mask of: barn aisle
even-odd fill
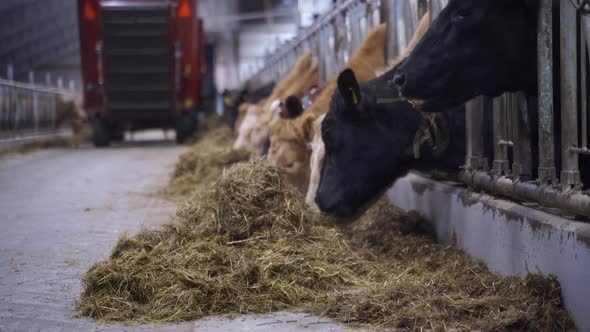
[[[326,322],[326,319],[291,313],[244,317],[233,320],[214,318],[193,323],[177,324],[130,326],[98,323],[92,320],[73,318],[75,304],[82,289],[81,276],[95,263],[107,258],[118,237],[124,233],[134,234],[143,228],[152,228],[167,222],[176,209],[175,204],[153,194],[164,186],[178,156],[184,150],[172,141],[163,141],[156,131],[136,141],[115,145],[107,149],[96,149],[90,146],[77,149],[53,149],[0,159],[0,331],[49,331],[62,330],[71,331],[106,330],[111,331],[128,330],[181,330],[190,331],[203,328],[213,331],[265,331],[269,329],[281,331],[321,331],[342,330],[342,326]]]

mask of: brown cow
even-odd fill
[[[321,137],[321,122],[328,108],[331,97],[336,88],[336,80],[330,80],[325,89],[306,113],[301,117],[295,120],[284,120],[279,123],[274,124],[271,130],[271,149],[269,153],[269,160],[281,168],[287,180],[301,190],[307,187],[306,203],[315,208],[315,195],[319,182],[321,165],[323,164],[324,146]],[[378,72],[382,70],[380,52],[379,39],[384,43],[385,33],[380,30],[381,26],[374,30],[375,34],[367,37],[360,50],[353,57],[349,65],[358,74],[359,80],[366,81],[378,76]],[[384,68],[388,70],[395,67],[405,59],[428,29],[430,22],[430,16],[428,12],[421,20],[417,29],[405,52]],[[310,169],[301,169],[298,164],[310,161]],[[307,150],[302,150],[303,146],[307,147]],[[365,62],[364,59],[374,60]]]
[[[241,122],[236,140],[234,144],[234,149],[246,149],[255,152],[261,152],[268,137],[268,128],[274,114],[278,112],[276,100],[282,100],[291,95],[301,95],[307,91],[313,84],[317,83],[318,69],[317,64],[312,66],[312,54],[308,52],[300,58],[288,76],[276,86],[271,95],[263,103],[259,103],[256,107],[249,107],[243,121]]]
[[[327,112],[330,100],[337,86],[335,79],[331,79],[327,84],[322,92],[306,112],[301,116],[293,120],[285,119],[278,119],[272,124],[270,135],[271,145],[268,157],[269,161],[278,167],[289,182],[304,193],[307,189],[309,182],[311,149],[309,145],[314,135],[313,125],[316,119]],[[375,77],[375,70],[383,67],[385,63],[384,50],[386,35],[386,24],[381,24],[370,31],[360,47],[353,56],[347,66],[353,69],[360,81],[366,81]]]

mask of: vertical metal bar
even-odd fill
[[[12,64],[8,64],[7,67],[7,79],[11,81],[14,79],[14,69]]]
[[[387,22],[383,20],[382,12],[381,10],[382,2],[380,1],[378,2],[371,2],[371,15],[373,19],[374,26],[376,26],[382,23]]]
[[[325,30],[327,39],[328,41],[327,46],[328,44],[328,50],[327,54],[328,58],[328,77],[334,75],[337,61],[336,56],[336,40],[337,36],[336,35],[336,31],[333,23],[328,24]]]
[[[539,84],[538,88],[539,148],[539,163],[538,176],[541,185],[556,185],[557,181],[554,154],[553,117],[554,117],[553,98],[554,100],[553,87],[553,25],[552,0],[540,0],[539,20],[537,25],[538,29],[538,60],[537,64],[538,68],[538,80]]]
[[[519,171],[521,179],[525,178],[528,180],[532,179],[533,171],[532,173],[533,164],[531,136],[533,130],[537,130],[537,128],[532,128],[532,123],[529,122],[529,114],[532,110],[528,109],[527,97],[524,92],[518,92],[513,94],[513,99],[517,121],[515,127],[515,144],[516,146],[515,159],[518,163]],[[513,174],[517,173],[516,167],[513,164]],[[518,180],[517,176],[514,180]]]
[[[505,100],[504,96],[501,96],[493,99],[493,113],[494,153],[494,157],[492,169],[493,174],[496,176],[508,175],[508,163],[507,146],[500,143],[507,140],[506,127],[506,113]]]
[[[387,59],[391,60],[397,57],[400,53],[397,38],[398,33],[397,29],[396,0],[382,0],[383,11],[387,13],[387,15],[385,19],[388,24],[387,50]]]
[[[432,20],[434,20],[446,5],[448,1],[449,0],[430,0],[429,2],[429,6]]]
[[[590,53],[590,13],[584,13],[584,11],[581,15],[581,25],[584,32],[583,36],[584,35],[586,42],[587,52]]]
[[[350,18],[351,30],[351,51],[352,53],[356,51],[360,45],[361,41],[361,37],[359,19],[359,7],[355,7],[349,12],[351,19]]]
[[[418,0],[418,22],[421,17],[428,11],[428,1],[426,0]],[[432,0],[431,1],[432,3]]]
[[[334,34],[334,49],[336,62],[336,66],[337,70],[341,68],[345,63],[347,49],[346,26],[344,23],[345,21],[345,12],[337,15],[332,23]]]
[[[587,150],[588,144],[588,133],[587,126],[588,106],[587,101],[589,85],[590,81],[587,75],[587,59],[589,40],[590,36],[587,35],[588,31],[585,31],[584,22],[584,17],[582,17],[580,28],[580,60],[581,67],[580,70],[581,80],[580,78],[581,89],[580,93],[581,107],[581,147]],[[590,27],[590,15],[587,19]]]
[[[512,177],[514,181],[519,181],[523,175],[530,178],[532,165],[532,161],[530,145],[530,131],[527,122],[528,122],[526,102],[526,96],[521,92],[515,93],[508,93],[506,97],[507,99],[507,105],[510,116],[511,127],[512,133],[511,137],[513,152]]]
[[[314,34],[316,48],[318,53],[317,58],[318,56],[318,61],[319,73],[318,77],[321,82],[325,82],[326,80],[325,69],[325,55],[323,51],[324,46],[323,46],[321,41],[322,37],[322,33],[321,30]]]
[[[417,24],[414,24],[415,19],[416,21],[416,16],[414,10],[413,12],[412,4],[411,2],[406,0],[405,3],[404,8],[404,12],[405,20],[404,18],[405,30],[405,38],[404,49],[406,49],[410,40],[411,40]],[[413,0],[416,1],[418,0]]]
[[[367,2],[363,7],[364,7],[364,11],[363,16],[365,17],[367,24],[367,31],[370,31],[375,25],[375,24],[372,13],[372,7],[371,2]]]
[[[562,138],[562,166],[561,181],[563,190],[568,190],[579,187],[580,181],[578,167],[578,154],[571,149],[577,147],[578,143],[578,130],[577,113],[578,109],[577,94],[577,55],[576,49],[577,23],[577,11],[571,1],[561,0],[560,5],[561,26],[560,33],[561,63],[561,116],[562,126],[561,130]]]
[[[484,157],[484,146],[482,133],[483,131],[483,108],[484,102],[483,97],[480,96],[470,101],[466,104],[466,112],[467,144],[467,165],[470,170],[487,170],[487,162]]]
[[[406,0],[396,0],[395,4],[395,8],[396,18],[395,23],[397,27],[396,32],[397,32],[396,37],[398,47],[398,51],[401,55],[405,50],[407,43],[406,38],[406,34],[405,29],[407,29],[407,26],[405,18],[405,10]]]
[[[56,111],[57,100],[57,96],[55,95],[53,95],[53,101],[50,106],[50,119],[51,127],[54,128],[55,128],[56,124],[56,120],[57,116]]]
[[[32,99],[32,123],[35,130],[38,130],[39,124],[39,99],[38,101],[39,96],[37,92],[33,90]]]

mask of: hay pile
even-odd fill
[[[244,151],[236,151],[231,148],[232,142],[232,136],[231,129],[222,123],[222,118],[216,115],[212,115],[200,124],[195,136],[191,141],[192,143],[187,151],[180,156],[168,185],[164,190],[164,194],[170,197],[180,199],[187,199],[191,194],[203,192],[210,186],[212,182],[220,177],[223,169],[238,162],[249,160],[251,153]]]
[[[404,214],[385,202],[379,203],[360,220],[350,225],[338,228],[327,225],[306,209],[301,197],[283,184],[278,171],[263,160],[232,165],[200,200],[192,200],[181,207],[172,222],[159,231],[145,231],[136,236],[121,238],[109,260],[94,265],[84,278],[84,291],[77,309],[79,315],[106,320],[145,321],[179,321],[230,313],[260,313],[288,309],[301,309],[351,323],[368,324],[403,330],[429,329],[490,330],[561,330],[573,325],[561,306],[559,285],[552,279],[532,275],[525,278],[503,278],[487,271],[483,265],[469,259],[459,250],[433,243],[427,226],[418,217]]]
[[[169,321],[188,320],[210,315],[253,312],[262,313],[294,307],[314,300],[318,295],[348,286],[365,285],[358,277],[367,274],[374,268],[352,252],[343,237],[337,230],[321,226],[317,218],[307,211],[301,198],[282,184],[278,171],[266,163],[252,161],[234,166],[224,174],[203,199],[201,204],[193,202],[180,209],[172,223],[159,231],[145,231],[134,237],[123,237],[114,249],[110,259],[94,266],[84,278],[85,289],[78,306],[79,315],[109,320]]]
[[[407,214],[381,200],[360,220],[342,230],[353,248],[366,259],[380,263],[387,276],[383,281],[372,283],[360,293],[335,292],[328,294],[307,307],[308,311],[318,315],[325,315],[346,323],[369,324],[405,330],[461,330],[500,331],[507,330],[530,331],[561,331],[575,328],[573,323],[562,306],[559,283],[554,279],[531,273],[524,278],[516,277],[505,277],[489,272],[481,262],[474,261],[457,248],[434,243],[430,226],[415,214]]]

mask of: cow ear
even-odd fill
[[[302,135],[306,143],[310,143],[313,139],[314,135],[314,123],[316,119],[316,117],[312,114],[311,113],[307,113],[301,118],[302,124],[301,122]]]
[[[348,106],[356,107],[360,102],[361,97],[359,84],[355,76],[354,72],[350,69],[346,69],[340,73],[337,80],[339,92]]]
[[[300,99],[296,96],[290,96],[286,99],[285,103],[286,113],[286,118],[292,119],[297,117],[300,116],[303,112],[303,107]]]

